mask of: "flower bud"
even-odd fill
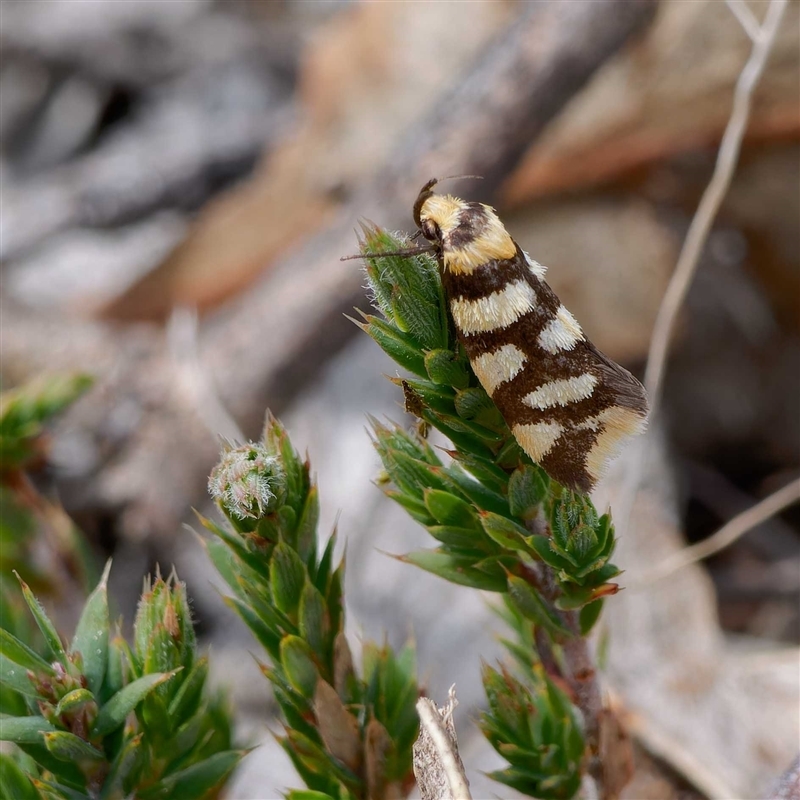
[[[272,454],[261,444],[251,443],[226,450],[209,477],[209,492],[227,515],[239,520],[263,518],[277,510],[283,503],[285,496],[285,473],[278,457]]]
[[[172,576],[165,581],[158,577],[151,587],[146,585],[138,606],[134,629],[134,640],[135,654],[145,674],[153,672],[167,672],[179,667],[190,668],[195,654],[195,638],[185,585]]]

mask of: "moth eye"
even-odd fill
[[[438,241],[440,238],[440,230],[438,225],[430,219],[423,219],[421,226],[422,232],[426,239],[433,241]]]

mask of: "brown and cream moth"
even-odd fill
[[[435,178],[424,184],[413,207],[414,221],[429,244],[409,252],[434,252],[438,260],[446,297],[458,336],[476,376],[501,413],[523,450],[554,479],[569,489],[591,492],[627,438],[643,431],[646,425],[647,403],[644,387],[633,375],[600,352],[584,335],[580,326],[544,280],[545,268],[530,258],[510,236],[491,206],[434,193]]]

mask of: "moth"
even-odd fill
[[[433,192],[439,179],[432,179],[423,186],[413,207],[414,222],[428,243],[412,252],[433,252],[438,260],[443,286],[458,338],[482,387],[493,400],[522,449],[554,479],[569,489],[589,493],[595,486],[628,437],[644,432],[648,409],[644,387],[632,374],[599,351],[585,336],[579,324],[544,280],[545,268],[534,260],[513,240],[491,206]]]

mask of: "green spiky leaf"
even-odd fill
[[[145,675],[124,687],[106,702],[100,710],[93,729],[93,735],[100,736],[110,733],[122,725],[130,713],[157,687],[172,678],[179,670],[168,673],[158,673]]]
[[[110,560],[106,565],[99,584],[87,601],[80,617],[70,649],[71,653],[81,653],[83,671],[91,691],[97,695],[102,685],[107,665],[109,617],[107,594],[107,582],[111,564]]]

